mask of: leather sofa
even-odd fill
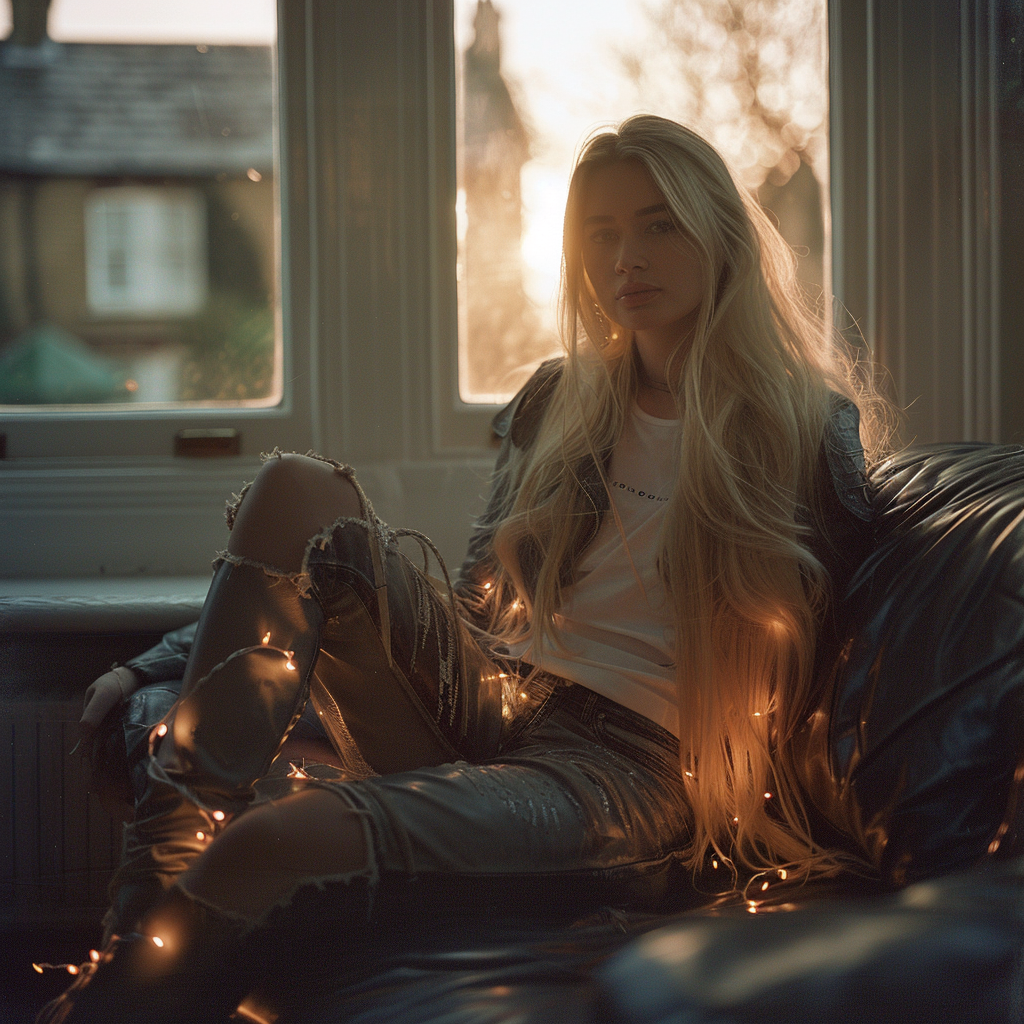
[[[258,1019],[303,1022],[522,1024],[590,1022],[1024,1021],[1024,448],[957,444],[908,450],[879,467],[872,476],[877,516],[875,544],[836,608],[838,642],[820,667],[822,700],[806,727],[806,783],[825,835],[856,846],[876,865],[874,874],[805,886],[774,880],[768,890],[727,897],[669,896],[662,914],[636,914],[611,907],[580,921],[548,908],[523,913],[510,893],[508,909],[426,915],[414,890],[405,905],[389,908],[357,948],[340,948],[313,900],[303,926],[245,1006]],[[103,776],[129,798],[145,731],[174,699],[174,685],[161,684],[141,689],[124,708],[98,751]],[[176,657],[173,635],[165,644],[167,657]]]

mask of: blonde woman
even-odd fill
[[[572,177],[565,219],[562,307],[566,356],[544,365],[494,423],[502,442],[491,498],[454,589],[438,586],[398,550],[399,536],[378,520],[347,467],[317,458],[274,454],[236,506],[229,548],[218,568],[188,655],[181,699],[151,734],[147,786],[129,832],[100,964],[50,1009],[48,1020],[223,1020],[250,983],[242,936],[279,934],[311,907],[351,938],[402,900],[442,916],[461,907],[536,908],[573,920],[604,904],[649,908],[698,902],[763,870],[784,868],[803,876],[837,871],[844,857],[816,841],[797,769],[800,729],[816,702],[815,652],[831,641],[829,607],[870,540],[871,514],[857,404],[874,420],[819,320],[804,307],[788,247],[705,141],[672,121],[640,115],[586,143]],[[332,744],[334,772],[285,773],[274,759],[309,699]],[[166,650],[121,669],[117,693],[171,673]]]

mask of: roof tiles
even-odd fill
[[[41,174],[114,176],[131,175],[206,176],[222,172],[243,173],[250,167],[267,174],[273,163],[273,79],[271,49],[265,46],[58,43],[48,40],[39,48],[0,44],[0,171]]]

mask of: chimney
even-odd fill
[[[24,47],[38,47],[48,40],[47,26],[49,9],[51,0],[11,0],[12,8],[12,30],[5,42]]]

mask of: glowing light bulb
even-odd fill
[[[754,712],[753,715],[753,717],[762,717],[761,712]]]
[[[162,737],[167,734],[168,728],[165,723],[160,723],[156,728],[156,733],[157,737]]]
[[[757,914],[757,908],[755,903],[752,900],[747,908],[747,912],[753,914]]]
[[[764,794],[764,798],[767,799],[772,799],[773,795],[770,791],[766,791]]]
[[[44,973],[43,967],[36,963],[32,963],[32,967],[37,973],[42,974]]]
[[[739,820],[738,817],[734,817],[733,820],[734,823],[738,823]]]
[[[205,840],[206,837],[204,831],[196,831],[196,838],[201,841]]]
[[[694,777],[692,772],[690,771],[685,771],[685,775],[690,778]]]
[[[296,667],[292,660],[294,655],[294,651],[288,651],[287,654],[286,669],[295,671]]]
[[[89,956],[90,960],[94,963],[98,962],[100,958],[100,955],[98,951],[92,948],[89,952]]]
[[[492,587],[492,583],[487,581],[484,585],[484,589],[489,591]]]
[[[762,885],[761,887],[761,891],[765,891],[769,888],[769,884],[766,880]]]
[[[788,872],[784,869],[778,869],[778,875],[781,880],[786,880],[788,876]]]
[[[157,936],[152,936],[152,942],[159,948],[164,948],[164,941],[161,937]]]
[[[271,635],[268,631],[264,636],[261,641],[262,645],[268,645],[270,640]]]
[[[528,696],[526,692],[521,692],[519,696],[521,700],[526,700]]]
[[[712,865],[713,869],[717,870],[719,866],[719,863],[717,859],[712,859]]]
[[[220,822],[225,820],[225,812],[220,810],[216,810],[212,812],[212,816],[216,821]]]
[[[79,972],[79,968],[75,965],[71,964],[67,964],[66,967],[67,972],[72,975],[77,975]]]

